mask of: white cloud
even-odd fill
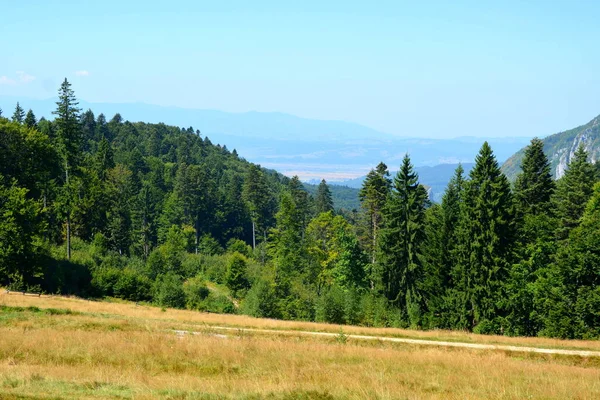
[[[77,70],[79,71],[75,71],[75,75],[83,77],[88,76],[90,75],[89,71],[85,70]]]
[[[16,73],[18,77],[18,80],[22,83],[28,83],[36,79],[36,77],[28,74],[26,72],[22,71],[17,71]]]
[[[11,79],[6,76],[0,76],[0,85],[12,85],[16,84],[15,80]]]

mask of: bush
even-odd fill
[[[265,279],[259,279],[249,291],[242,304],[242,312],[245,314],[256,317],[273,318],[281,318],[281,313],[278,306],[278,302],[273,283]]]
[[[239,294],[239,292],[245,290],[249,288],[249,283],[246,275],[247,263],[246,257],[239,253],[235,251],[232,255],[228,263],[227,268],[227,272],[225,278],[225,282],[228,288],[235,294]]]
[[[203,304],[204,300],[209,296],[210,292],[206,285],[201,277],[195,277],[186,281],[183,286],[184,291],[186,300],[186,307],[189,309],[201,309]]]
[[[154,303],[162,307],[185,308],[186,300],[184,291],[182,281],[180,276],[172,273],[166,273],[168,274],[159,275],[156,280],[153,287],[153,299]]]
[[[252,250],[251,246],[247,244],[243,241],[239,239],[230,239],[227,244],[227,252],[229,253],[233,253],[237,252],[243,255],[247,258],[251,256],[252,252]]]
[[[219,242],[210,235],[205,233],[200,239],[198,249],[199,253],[207,255],[218,255],[223,254],[224,251]]]
[[[316,310],[316,321],[323,322],[341,324],[345,322],[344,310],[345,306],[344,295],[343,291],[337,286],[333,286],[327,290],[317,299]]]

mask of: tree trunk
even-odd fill
[[[255,224],[253,220],[252,222],[252,229],[253,245],[253,250],[257,249],[256,248],[256,244],[255,229]]]

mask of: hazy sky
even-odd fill
[[[310,118],[350,120],[393,134],[427,137],[545,135],[585,123],[600,112],[600,23],[600,1],[395,1],[391,2],[305,1],[286,6],[282,1],[163,1],[153,4],[149,1],[0,1],[0,38],[0,94],[40,98],[53,97],[63,77],[70,79],[78,97],[93,102],[144,102],[153,104],[232,111],[280,111]]]

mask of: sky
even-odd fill
[[[220,110],[230,112],[277,111],[309,118],[342,120],[359,123],[390,134],[416,137],[445,138],[464,136],[491,137],[514,136],[543,136],[584,124],[600,113],[600,54],[598,50],[600,2],[596,1],[365,1],[209,1],[56,1],[0,0],[0,38],[0,95],[40,98],[54,97],[63,78],[68,77],[78,97],[90,102],[138,102],[177,107]]]

